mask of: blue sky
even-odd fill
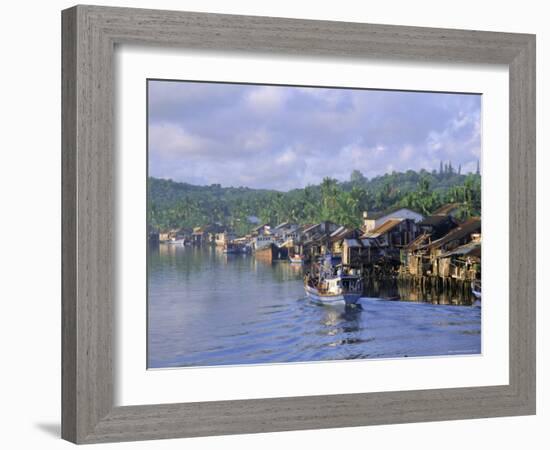
[[[342,181],[348,180],[352,170],[357,169],[369,178],[393,171],[439,169],[440,160],[451,161],[455,168],[461,163],[463,173],[475,171],[481,148],[481,99],[480,95],[315,88],[165,81],[149,81],[149,175],[201,185],[218,183],[224,186],[240,186],[275,189],[283,191],[318,183],[327,175]]]

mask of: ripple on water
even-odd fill
[[[274,265],[260,263],[250,256],[236,259],[222,259],[206,250],[182,248],[169,257],[161,252],[152,256],[149,272],[148,321],[148,367],[199,366],[342,360],[481,353],[481,308],[362,298],[358,308],[317,305],[304,298],[301,268],[297,271],[285,262]],[[212,282],[213,272],[217,282]]]

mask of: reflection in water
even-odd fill
[[[365,295],[369,297],[375,297],[385,299],[399,300],[417,302],[425,302],[443,305],[472,305],[475,300],[469,288],[464,290],[455,288],[451,289],[438,289],[434,286],[427,287],[423,286],[417,286],[410,284],[404,283],[396,279],[383,281],[367,280],[364,284]]]
[[[151,248],[149,253],[148,306],[148,367],[164,367],[287,362],[480,353],[480,309],[469,306],[453,306],[397,301],[386,301],[375,298],[362,298],[358,308],[316,305],[304,298],[302,279],[306,268],[286,262],[267,263],[248,255],[227,255],[214,248],[183,247],[176,245],[162,245]],[[394,295],[384,291],[379,297],[390,298],[401,294],[410,300],[416,300],[410,293],[398,292]]]

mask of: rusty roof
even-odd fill
[[[353,238],[358,237],[361,233],[361,231],[357,229],[349,228],[342,226],[330,234],[330,240],[331,242],[335,242],[348,238]]]
[[[481,258],[481,242],[470,242],[458,247],[451,251],[441,255],[440,257],[443,258],[456,255],[457,256],[469,256],[479,258]]]
[[[423,233],[411,242],[409,244],[406,248],[407,248],[407,250],[413,251],[423,246],[427,243],[426,240],[429,244],[430,233]]]
[[[438,248],[452,241],[461,239],[465,237],[470,234],[477,232],[481,230],[481,219],[478,217],[473,217],[462,223],[440,239],[434,241],[426,247],[431,248]]]

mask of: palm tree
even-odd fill
[[[322,182],[320,188],[321,188],[322,204],[322,213],[321,211],[322,220],[330,220],[332,215],[336,209],[338,188],[337,185],[337,180],[333,179],[329,177],[325,177]]]

